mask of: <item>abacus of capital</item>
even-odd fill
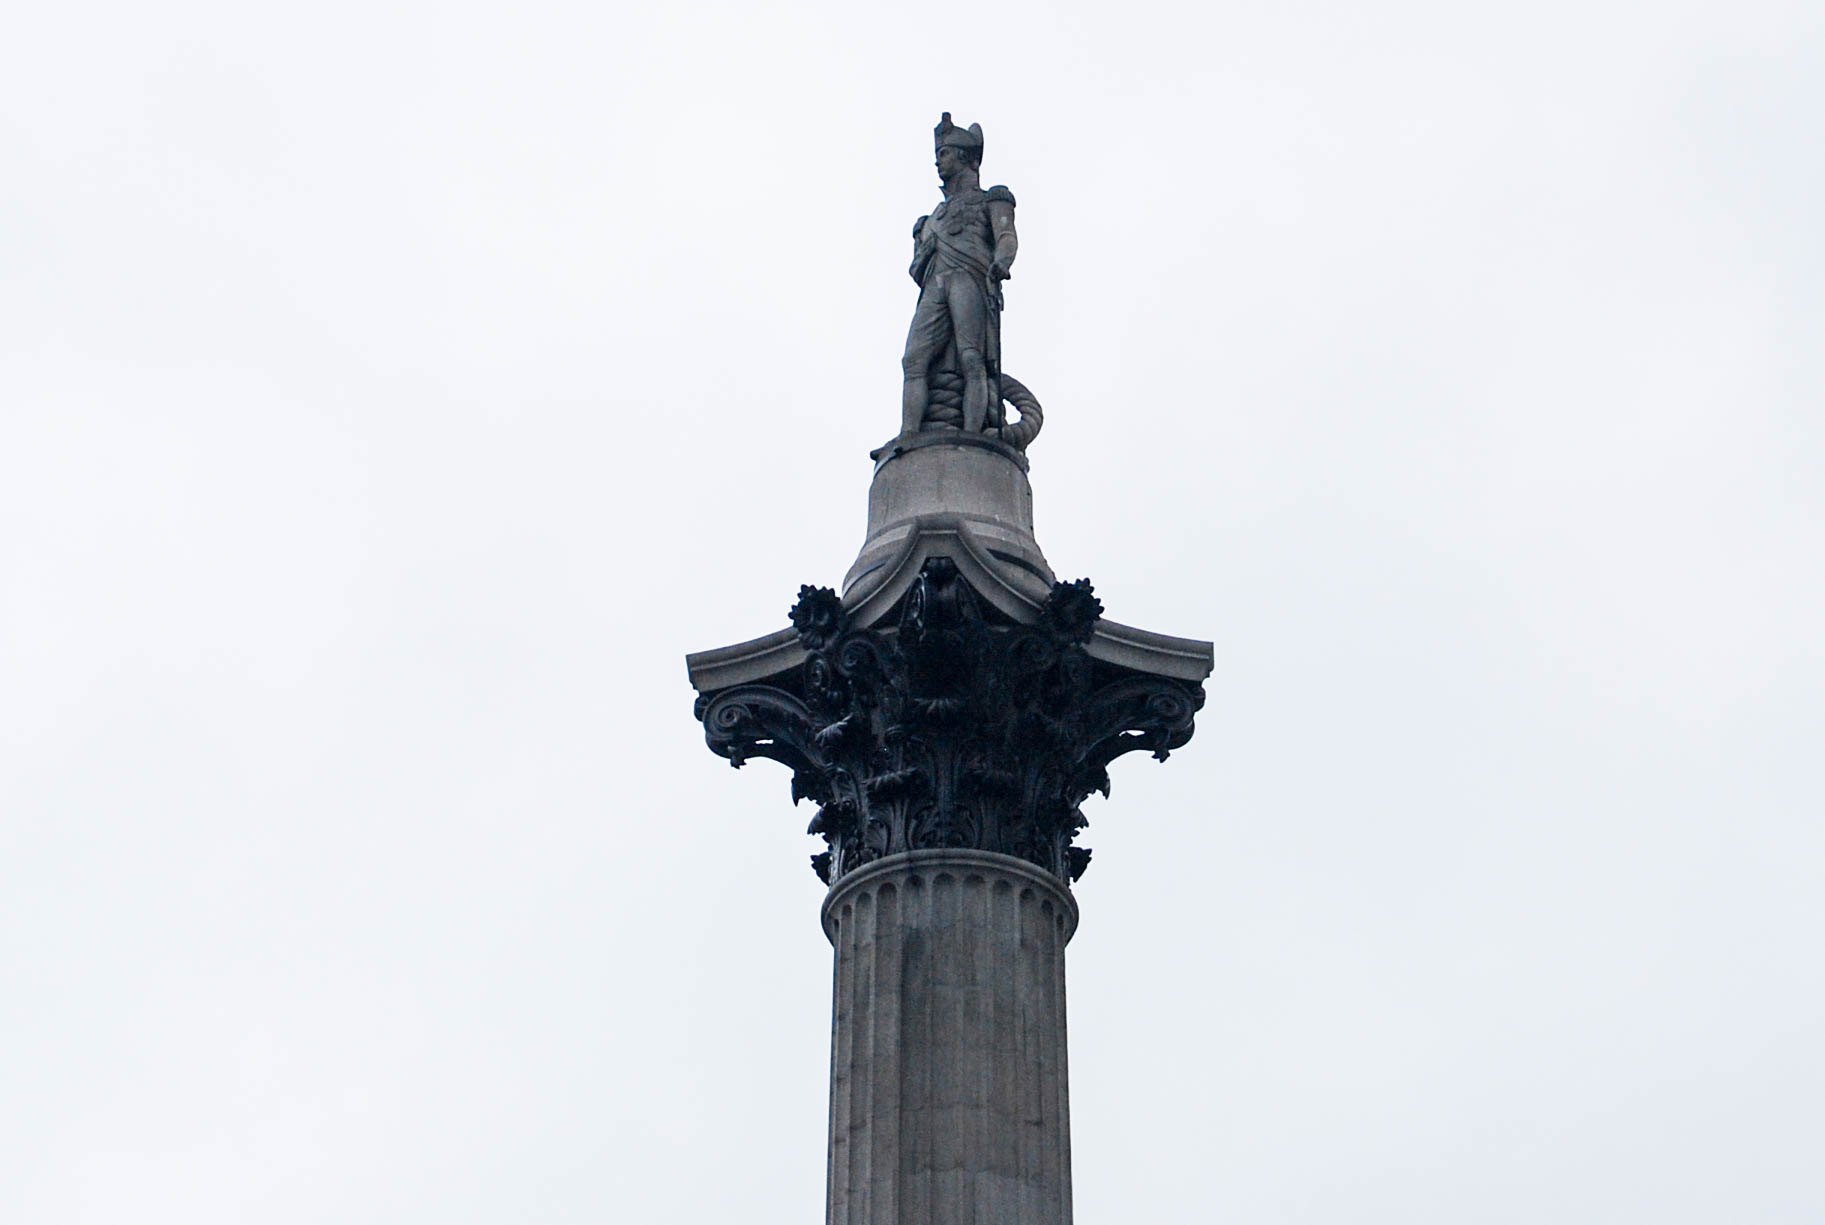
[[[875,452],[865,541],[840,590],[801,586],[788,629],[687,658],[708,746],[735,765],[766,756],[791,768],[791,798],[816,805],[808,832],[824,840],[811,866],[829,886],[821,921],[835,952],[827,1200],[828,1225],[1066,1225],[1072,1218],[1064,954],[1079,917],[1072,889],[1091,857],[1076,841],[1087,796],[1108,790],[1108,763],[1134,749],[1164,757],[1189,741],[1213,660],[1210,643],[1155,634],[1106,620],[1088,581],[1057,582],[1035,539],[1026,451],[1043,421],[1038,399],[1001,369],[999,316],[1017,248],[1012,192],[980,186],[981,126],[955,127],[947,113],[933,135],[944,200],[914,227],[913,279],[921,288],[906,347],[900,434]]]

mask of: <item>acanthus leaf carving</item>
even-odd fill
[[[825,839],[827,849],[812,857],[813,870],[828,884],[881,855],[927,847],[971,847],[1016,855],[1072,882],[1087,868],[1091,853],[1073,842],[1086,823],[1078,805],[1093,792],[1108,793],[1108,763],[1126,752],[1145,749],[1160,759],[1189,740],[1204,696],[1200,685],[1096,663],[1085,649],[1103,609],[1088,580],[1055,584],[1034,625],[1018,625],[989,612],[950,558],[929,558],[893,621],[857,629],[832,589],[803,586],[790,617],[807,658],[795,672],[716,693],[697,703],[709,746],[737,766],[752,757],[771,757],[793,769],[792,796],[819,805],[807,832]]]

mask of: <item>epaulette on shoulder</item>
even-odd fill
[[[1005,186],[998,185],[987,189],[985,194],[988,200],[1005,202],[1011,206],[1016,204],[1015,198],[1010,189]]]

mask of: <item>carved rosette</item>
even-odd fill
[[[887,854],[923,848],[970,848],[1016,855],[1068,881],[1082,876],[1091,854],[1073,841],[1086,822],[1078,806],[1093,792],[1109,793],[1108,763],[1124,753],[1144,748],[1161,760],[1188,741],[1204,697],[1202,685],[1130,671],[1093,660],[1084,648],[1102,611],[1088,580],[1055,584],[1035,624],[1022,626],[987,608],[947,557],[928,559],[892,625],[854,628],[834,590],[803,586],[790,618],[808,658],[794,673],[699,696],[696,710],[710,748],[738,767],[751,757],[770,757],[793,769],[792,796],[818,805],[808,832],[824,837],[828,849],[811,860],[826,883]]]

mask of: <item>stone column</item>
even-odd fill
[[[1109,763],[1135,750],[1163,759],[1190,740],[1211,665],[1211,645],[1109,622],[1088,580],[1058,582],[1035,541],[1026,456],[994,438],[941,431],[899,440],[881,452],[870,493],[867,537],[842,590],[803,585],[786,630],[689,657],[706,744],[734,765],[769,757],[792,769],[791,798],[815,806],[807,831],[824,842],[809,866],[830,886],[822,921],[835,950],[827,1225],[1068,1225],[1072,1216],[1065,1040],[1064,949],[1078,918],[1070,887],[1089,866],[1082,801],[1109,788]]]
[[[822,908],[823,927],[835,949],[827,1214],[827,1225],[1068,1225],[1072,1218],[1067,1071],[1064,950],[1077,924],[1077,905],[1059,877],[1010,855],[966,849],[906,851],[877,859],[839,879]]]

